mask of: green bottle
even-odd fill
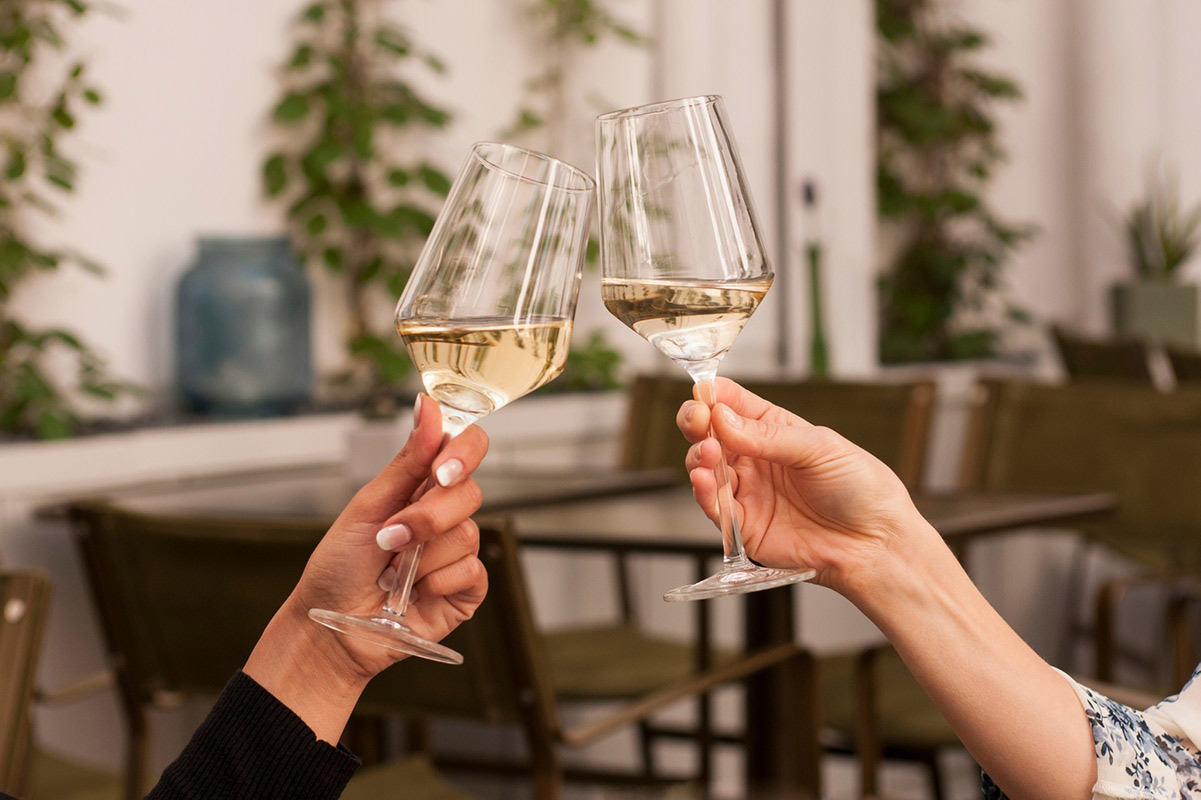
[[[829,351],[825,334],[822,287],[822,262],[823,250],[818,229],[817,200],[817,191],[813,180],[806,180],[803,184],[803,204],[806,238],[804,246],[809,275],[811,331],[810,338],[810,373],[812,378],[819,379],[828,378],[830,373]]]

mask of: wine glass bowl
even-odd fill
[[[604,114],[597,119],[597,163],[601,233],[602,299],[611,313],[688,372],[700,390],[701,400],[711,405],[716,401],[715,382],[718,366],[771,286],[773,276],[721,97],[710,95],[663,102]],[[723,457],[717,468],[719,514],[725,551],[722,568],[708,579],[667,592],[666,600],[690,600],[759,590],[809,579],[814,570],[779,570],[753,564],[745,554]]]
[[[456,179],[396,307],[395,325],[430,397],[440,406],[444,433],[451,438],[476,421],[558,376],[566,363],[588,235],[595,183],[587,174],[563,162],[524,148],[494,143],[476,143]],[[397,582],[378,614],[352,615],[330,610],[312,609],[309,616],[327,626],[401,652],[447,663],[462,663],[459,653],[416,635],[404,620],[421,545],[404,550],[397,566]]]

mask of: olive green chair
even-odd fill
[[[1154,381],[1147,347],[1141,340],[1129,338],[1090,338],[1073,333],[1060,326],[1052,326],[1051,333],[1060,359],[1069,380],[1100,380],[1129,382],[1152,385]]]
[[[1201,387],[1183,387],[1164,393],[1147,386],[1098,383],[1040,384],[1016,381],[986,381],[977,389],[982,396],[967,441],[961,485],[969,488],[1059,491],[1106,491],[1116,494],[1116,513],[1076,525],[1085,535],[1071,580],[1074,607],[1081,605],[1078,594],[1084,585],[1087,548],[1102,545],[1142,568],[1142,574],[1103,584],[1095,597],[1093,627],[1096,678],[1112,682],[1119,649],[1113,624],[1119,602],[1127,590],[1150,579],[1184,580],[1201,572],[1201,492],[1197,492],[1197,476],[1201,474]],[[1078,620],[1072,635],[1088,630]],[[1063,666],[1071,665],[1065,653],[1058,659]],[[1155,622],[1171,628],[1170,617]],[[1165,683],[1167,678],[1148,676],[1155,683]],[[1127,660],[1136,661],[1136,654],[1126,653]]]
[[[51,594],[50,581],[44,573],[34,570],[0,571],[0,791],[31,800],[115,800],[120,796],[121,778],[114,773],[54,754],[34,744],[30,711],[39,694],[36,688],[36,674]]]
[[[814,424],[830,427],[881,459],[910,487],[919,487],[922,479],[935,398],[934,383],[927,381],[884,383],[825,381],[773,381],[753,379],[739,381],[745,388]],[[671,468],[678,470],[682,481],[688,480],[684,462],[689,446],[676,427],[675,418],[680,405],[693,397],[692,381],[675,377],[642,375],[632,380],[620,459],[622,467],[633,469]]]
[[[1163,351],[1172,373],[1175,383],[1179,387],[1201,384],[1201,350],[1194,348],[1188,348],[1178,345],[1168,344],[1163,346]]]
[[[294,587],[324,528],[303,521],[181,517],[140,514],[102,503],[82,503],[71,511],[116,682],[128,736],[123,796],[129,800],[142,797],[147,789],[148,710],[177,708],[185,699],[214,699],[235,672],[243,666],[264,627]],[[345,791],[344,798],[378,798],[392,795],[421,800],[465,800],[468,796],[441,779],[422,758],[381,763],[361,770]]]
[[[941,749],[960,746],[956,736],[890,647],[818,659],[819,697],[825,710],[823,738],[829,752],[857,754],[863,794],[876,792],[880,759],[905,758],[928,766],[933,794],[941,798],[944,787],[936,756]],[[813,423],[829,426],[883,460],[912,488],[921,486],[935,397],[932,381],[893,383],[739,380],[745,388]],[[685,482],[684,459],[689,446],[674,424],[679,405],[692,397],[692,381],[674,376],[643,375],[632,381],[620,463],[628,469],[674,468]],[[574,658],[584,662],[582,640],[589,636],[620,643],[621,652],[653,654],[657,672],[688,673],[701,658],[719,664],[728,662],[735,654],[717,649],[705,650],[704,615],[699,615],[693,642],[685,645],[649,635],[639,627],[623,564],[617,564],[618,593],[623,616],[616,624],[548,635],[548,648],[559,664]],[[739,735],[712,730],[708,697],[698,699],[697,725],[686,728],[649,722],[641,727],[644,770],[654,775],[653,744],[663,738],[691,737],[700,748],[701,780],[707,780],[712,743],[739,742]],[[564,688],[563,699],[581,701],[609,699],[612,682],[583,677]],[[639,676],[633,672],[626,679],[635,689]]]

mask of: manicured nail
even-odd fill
[[[697,403],[690,401],[687,406],[684,415],[685,422],[691,422],[692,418],[697,406]]]
[[[418,427],[420,423],[422,400],[422,394],[418,393],[415,400],[413,413],[414,427]]]
[[[382,528],[377,534],[377,543],[382,550],[395,551],[409,544],[412,538],[412,533],[408,526],[401,524],[395,524]]]
[[[449,487],[458,481],[462,476],[464,472],[464,466],[462,462],[457,459],[449,459],[434,470],[438,484],[444,487]]]
[[[395,566],[388,565],[381,574],[377,580],[377,584],[381,590],[387,592],[391,591],[395,582],[396,574]]]
[[[743,424],[742,419],[731,410],[728,407],[722,406],[720,412],[724,420],[730,427],[736,428],[742,428]]]

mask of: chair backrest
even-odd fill
[[[216,695],[243,664],[270,619],[294,587],[325,528],[301,521],[240,518],[203,518],[135,513],[108,504],[78,504],[72,511],[85,564],[128,717],[137,717],[147,705],[169,706],[182,697]]]
[[[30,709],[35,687],[37,667],[50,597],[50,582],[46,575],[37,571],[0,571],[0,792],[24,795],[31,746]]]
[[[480,556],[489,574],[489,594],[472,618],[446,637],[445,644],[464,655],[464,664],[452,667],[414,658],[404,660],[375,677],[368,685],[357,708],[359,712],[468,719],[492,723],[514,723],[524,728],[533,760],[554,759],[553,751],[562,731],[557,712],[549,667],[532,615],[530,601],[516,541],[506,519],[478,519],[480,530]]]
[[[1187,388],[1164,394],[1148,386],[1090,383],[1055,385],[1010,381],[991,381],[980,384],[985,398],[971,424],[960,483],[966,488],[1061,491],[1107,491],[1116,493],[1119,507],[1113,516],[1085,525],[1112,545],[1148,565],[1187,569],[1201,557],[1201,495],[1196,484],[1201,471],[1201,388]]]
[[[1070,379],[1096,379],[1128,381],[1151,385],[1154,381],[1145,344],[1139,340],[1125,338],[1103,339],[1083,337],[1072,333],[1058,326],[1053,326],[1051,332],[1066,373]]]
[[[935,397],[933,382],[882,383],[739,380],[746,389],[814,423],[832,428],[881,459],[911,487],[921,484]],[[674,468],[686,479],[684,459],[689,446],[675,426],[675,414],[681,404],[692,397],[692,382],[685,378],[661,376],[638,376],[631,385],[621,464],[625,468]]]
[[[1201,383],[1201,350],[1184,348],[1178,345],[1166,344],[1162,348],[1173,375],[1177,386]]]

